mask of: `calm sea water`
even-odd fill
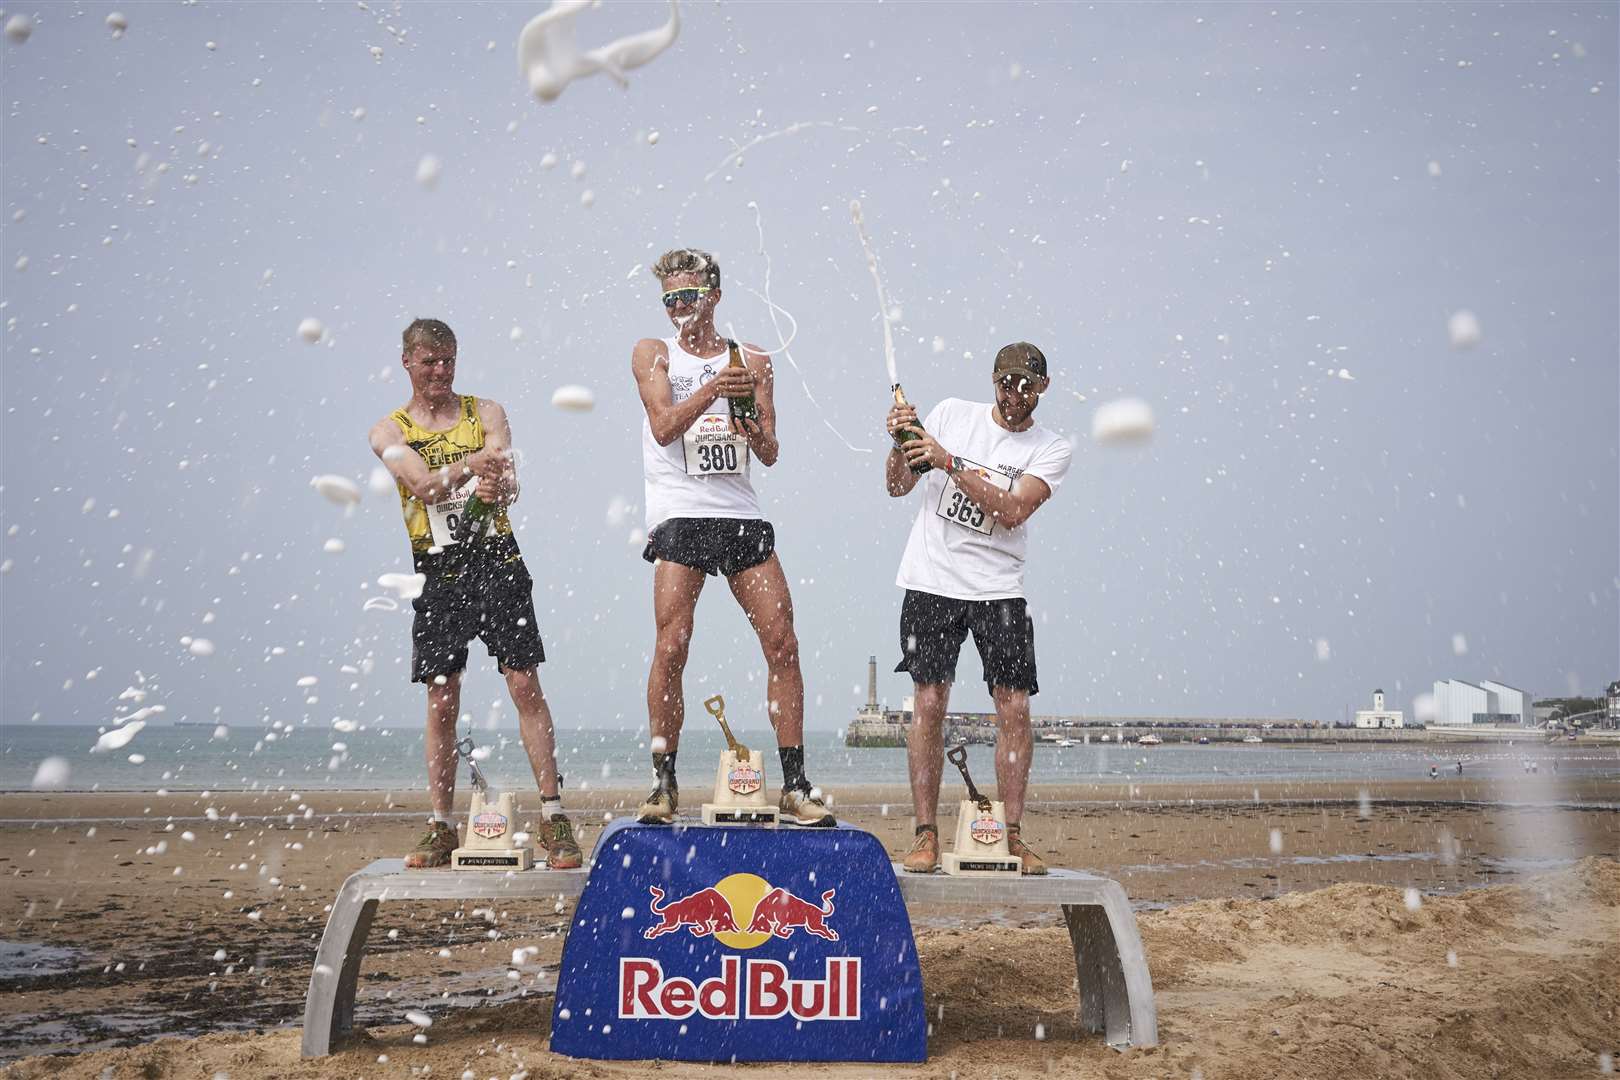
[[[0,790],[29,791],[41,760],[59,756],[69,764],[65,789],[113,791],[291,789],[414,790],[425,786],[423,731],[367,729],[342,734],[316,725],[277,731],[272,741],[264,728],[232,727],[219,739],[211,727],[147,727],[120,751],[91,753],[99,732],[94,726],[17,726],[0,727]],[[1526,776],[1525,762],[1535,762],[1542,783],[1556,770],[1563,776],[1620,776],[1620,747],[1581,747],[1532,743],[1296,749],[1270,745],[1123,747],[1095,744],[1065,748],[1037,745],[1030,778],[1036,783],[1224,781],[1245,782],[1365,781],[1426,778],[1432,764],[1453,777],[1458,759],[1469,776],[1499,778],[1507,798],[1514,780]],[[558,734],[567,789],[639,787],[651,778],[645,730],[566,729]],[[835,792],[842,785],[907,782],[904,749],[847,749],[836,732],[810,732],[806,741],[811,780]],[[523,790],[534,783],[516,731],[475,732],[475,742],[491,752],[481,766],[495,787]],[[690,723],[679,750],[683,787],[702,787],[711,775],[724,739],[712,725]],[[994,784],[992,748],[976,745],[969,750],[970,770],[982,788]],[[774,746],[769,732],[739,731],[737,736],[752,746]],[[960,787],[956,770],[946,765],[946,791]],[[778,774],[775,757],[767,754],[768,772]]]

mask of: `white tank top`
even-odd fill
[[[749,478],[750,460],[745,441],[724,434],[729,416],[728,399],[719,396],[682,437],[663,447],[653,437],[645,410],[642,417],[642,438],[647,532],[670,518],[760,519],[762,514]],[[673,404],[680,404],[730,362],[728,352],[704,359],[687,352],[676,338],[665,339]]]

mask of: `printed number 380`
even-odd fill
[[[734,471],[738,468],[737,447],[732,443],[715,443],[713,444],[700,444],[697,448],[699,472]]]

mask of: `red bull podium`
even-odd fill
[[[601,1059],[922,1061],[927,1047],[923,992],[906,904],[942,905],[976,911],[1058,907],[1069,931],[1076,964],[1080,1023],[1117,1048],[1157,1046],[1156,1013],[1149,974],[1134,915],[1119,883],[1079,871],[1056,870],[1043,878],[989,879],[899,873],[875,837],[857,829],[804,830],[690,826],[646,827],[623,821],[603,831],[587,870],[491,873],[404,869],[400,859],[381,859],[348,878],[334,901],[311,976],[302,1040],[304,1057],[324,1056],[351,1030],[366,939],[378,904],[389,900],[580,899],[569,926],[553,1009],[552,1050],[572,1056]]]

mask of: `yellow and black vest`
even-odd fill
[[[429,430],[416,423],[405,409],[397,410],[390,416],[400,428],[406,443],[421,456],[431,470],[454,464],[485,446],[485,433],[477,408],[477,396],[460,395],[461,411],[457,422],[450,428],[440,431]],[[426,508],[403,484],[397,484],[403,515],[414,554],[425,554],[434,545]],[[498,508],[492,536],[511,537],[511,527],[505,508]]]

